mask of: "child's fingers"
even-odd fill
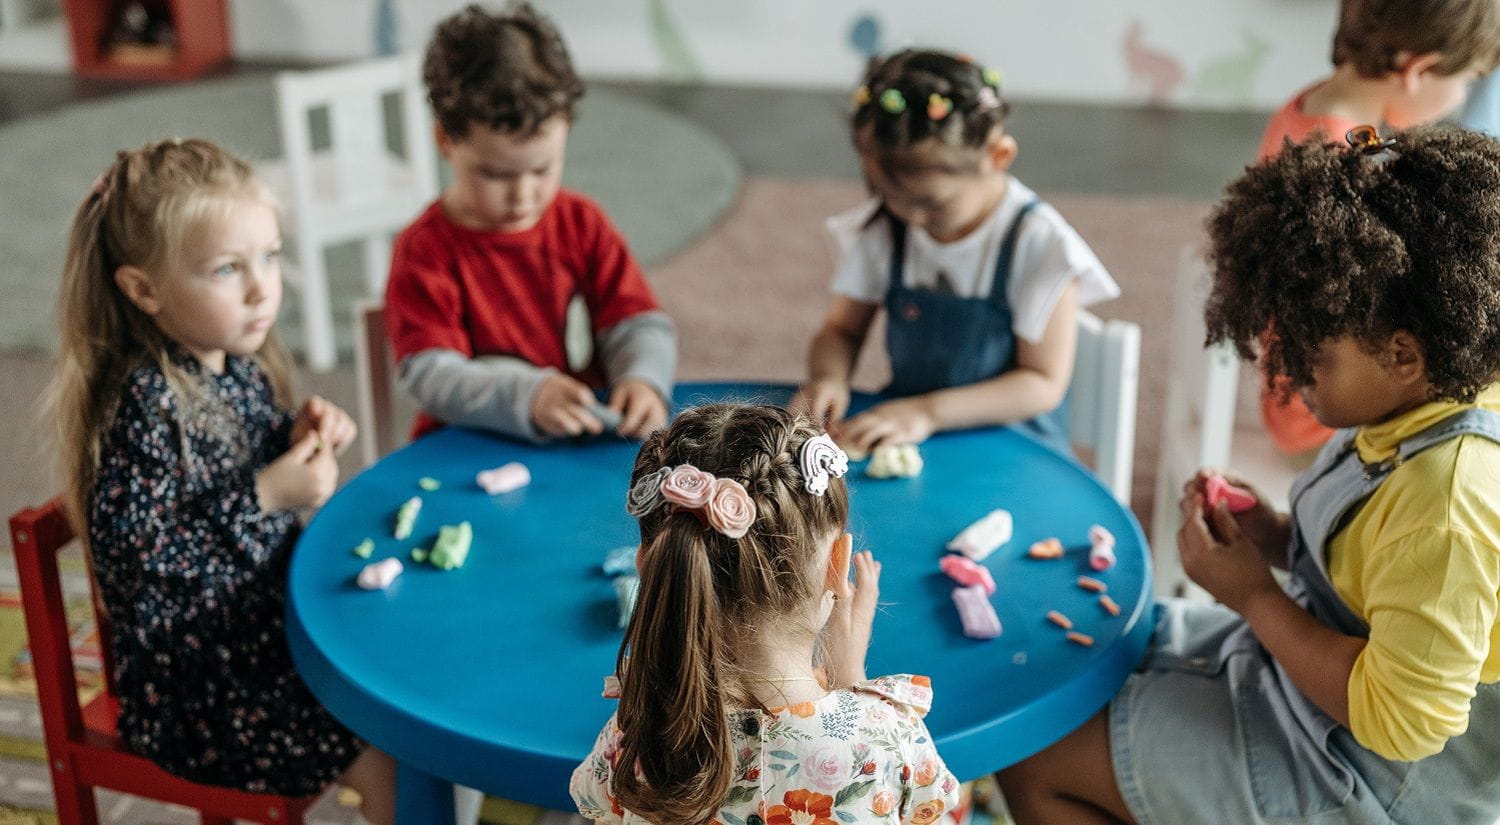
[[[290,447],[286,454],[297,461],[305,462],[313,458],[322,445],[322,436],[315,430],[311,430],[303,435],[300,439]]]
[[[1241,537],[1242,532],[1236,519],[1229,509],[1227,503],[1221,501],[1215,506],[1211,508],[1209,515],[1212,520],[1212,532],[1223,542],[1227,544],[1233,544]]]

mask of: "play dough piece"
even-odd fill
[[[1071,631],[1066,634],[1068,640],[1084,647],[1091,647],[1094,642],[1092,636],[1077,632]]]
[[[464,565],[472,543],[472,529],[469,522],[465,521],[455,525],[446,525],[441,527],[436,541],[427,556],[428,563],[447,571]]]
[[[529,469],[524,465],[518,462],[511,462],[495,468],[482,471],[476,475],[476,484],[490,494],[500,494],[510,492],[530,484],[531,476]]]
[[[627,627],[636,604],[639,591],[639,576],[633,575],[620,575],[614,579],[613,584],[616,594],[618,609],[618,628],[623,629]]]
[[[1246,490],[1228,483],[1223,477],[1215,475],[1208,478],[1205,482],[1205,492],[1208,506],[1216,507],[1220,501],[1226,502],[1231,513],[1243,512],[1254,507],[1257,501],[1254,495]]]
[[[1099,602],[1103,609],[1113,616],[1118,616],[1121,612],[1120,606],[1112,599],[1107,595],[1101,594],[1099,597]]]
[[[948,550],[960,553],[976,562],[982,561],[1001,545],[1010,540],[1013,530],[1013,522],[1011,514],[1003,509],[995,509],[967,527],[951,540],[946,546]]]
[[[403,571],[403,566],[399,559],[392,557],[377,562],[373,562],[365,566],[357,576],[356,582],[359,587],[366,590],[386,589]]]
[[[1034,543],[1028,550],[1028,555],[1033,558],[1040,559],[1057,559],[1063,557],[1064,549],[1059,539],[1052,537]]]
[[[356,546],[352,551],[355,556],[367,559],[371,557],[374,547],[374,543],[373,539],[367,537]]]
[[[434,478],[430,477],[422,477],[417,481],[417,485],[422,489],[426,491],[435,491],[441,488],[441,482]]]
[[[605,432],[617,431],[623,419],[623,415],[603,403],[595,402],[589,406],[589,411],[602,425]]]
[[[963,587],[981,586],[987,595],[993,594],[997,589],[989,569],[964,556],[953,554],[947,554],[940,560],[940,570]]]
[[[874,449],[865,474],[872,478],[908,478],[917,476],[922,471],[923,461],[917,447],[912,444],[883,445]]]
[[[423,563],[428,559],[429,551],[424,548],[419,547],[417,548],[413,548],[409,555],[414,563]]]
[[[1089,558],[1090,566],[1097,571],[1106,571],[1116,564],[1115,539],[1112,533],[1101,525],[1094,524],[1090,527],[1088,532],[1091,545]]]
[[[602,566],[605,576],[616,576],[636,573],[636,556],[638,548],[634,546],[614,548],[607,552]]]
[[[1072,621],[1067,617],[1058,611],[1053,610],[1046,613],[1046,619],[1064,629],[1071,629],[1073,625]]]
[[[952,597],[959,614],[965,636],[977,639],[992,639],[1001,635],[1002,629],[998,616],[981,584],[968,587],[955,588],[952,592]]]
[[[422,505],[422,500],[417,496],[413,496],[401,505],[396,514],[393,536],[399,540],[407,539],[411,534]]]
[[[1097,593],[1104,593],[1107,589],[1107,585],[1096,579],[1085,576],[1079,576],[1076,583],[1080,588]]]

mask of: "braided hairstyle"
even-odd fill
[[[857,146],[874,150],[877,161],[887,173],[921,171],[923,164],[913,155],[912,148],[931,140],[945,148],[946,164],[955,169],[976,167],[979,153],[996,130],[1002,128],[1010,107],[1000,96],[999,73],[963,57],[937,51],[907,49],[871,63],[855,96],[856,106],[850,119]]]
[[[704,525],[695,513],[661,505],[641,516],[640,595],[617,660],[622,693],[616,717],[623,736],[612,782],[618,804],[657,825],[698,825],[714,815],[727,795],[734,765],[727,709],[757,704],[741,686],[735,653],[739,640],[774,628],[797,632],[798,617],[807,616],[823,591],[820,545],[847,524],[847,486],[835,477],[821,497],[806,491],[798,460],[803,442],[823,432],[807,418],[774,406],[714,404],[688,410],[645,442],[635,464],[630,484],[665,467],[687,464],[742,483],[757,506],[754,520],[745,536],[734,540]]]
[[[1232,341],[1243,358],[1261,357],[1270,387],[1284,374],[1293,387],[1312,384],[1312,360],[1320,343],[1349,335],[1373,348],[1397,330],[1408,331],[1422,347],[1433,400],[1470,401],[1500,373],[1500,141],[1454,127],[1424,127],[1396,133],[1389,148],[1371,154],[1317,141],[1287,146],[1275,159],[1251,168],[1231,186],[1209,220],[1213,285],[1205,310],[1208,343]]]

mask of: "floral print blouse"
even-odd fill
[[[925,676],[891,675],[857,683],[848,689],[833,691],[818,700],[770,710],[740,709],[730,711],[730,728],[736,755],[733,784],[714,822],[718,825],[855,825],[859,823],[931,825],[958,804],[960,784],[943,763],[922,720],[931,706],[931,683]],[[581,815],[605,823],[638,823],[646,821],[622,809],[611,795],[611,779],[622,733],[612,715],[587,759],[574,771],[570,788]]]

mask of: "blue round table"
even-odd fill
[[[448,428],[400,449],[357,476],[326,504],[302,535],[290,564],[287,623],[292,655],[310,689],[347,725],[399,762],[398,817],[402,824],[452,822],[451,781],[553,809],[571,810],[568,777],[591,748],[614,703],[601,697],[602,678],[613,671],[620,640],[612,585],[600,568],[607,549],[638,543],[638,528],[622,507],[637,445],[616,439],[535,447],[464,429]],[[1105,705],[1143,655],[1151,630],[1150,566],[1144,539],[1135,518],[1080,464],[1009,428],[942,433],[920,446],[927,466],[917,479],[875,480],[851,469],[851,523],[856,549],[872,549],[884,568],[868,673],[924,673],[932,678],[936,700],[927,721],[941,754],[957,777],[971,779],[1019,761],[1060,738]],[[997,506],[1014,514],[1015,536],[986,560],[999,587],[993,602],[1005,630],[995,641],[964,638],[950,594],[954,586],[937,568],[948,539]],[[475,539],[465,567],[446,572],[409,560],[412,547],[429,547],[440,525],[471,521]],[[785,403],[790,386],[701,384],[680,386],[674,400],[679,407],[726,399]],[[386,592],[358,590],[353,578],[366,562],[350,552],[366,536],[375,539],[374,560],[398,555],[407,569]],[[511,461],[526,463],[534,476],[530,487],[491,497],[474,485],[475,472]],[[1117,536],[1118,566],[1099,575],[1087,568],[1087,528],[1098,522]],[[413,494],[425,502],[410,540],[392,539],[393,512]],[[1084,573],[1104,580],[1123,613],[1113,618],[1074,580]],[[1025,556],[1032,541],[1059,536],[1068,551],[1062,560],[1042,561]],[[1095,645],[1079,647],[1044,617],[1053,608],[1069,616]],[[441,489],[427,493],[416,484],[425,475],[441,481]],[[879,399],[856,397],[855,411]]]

